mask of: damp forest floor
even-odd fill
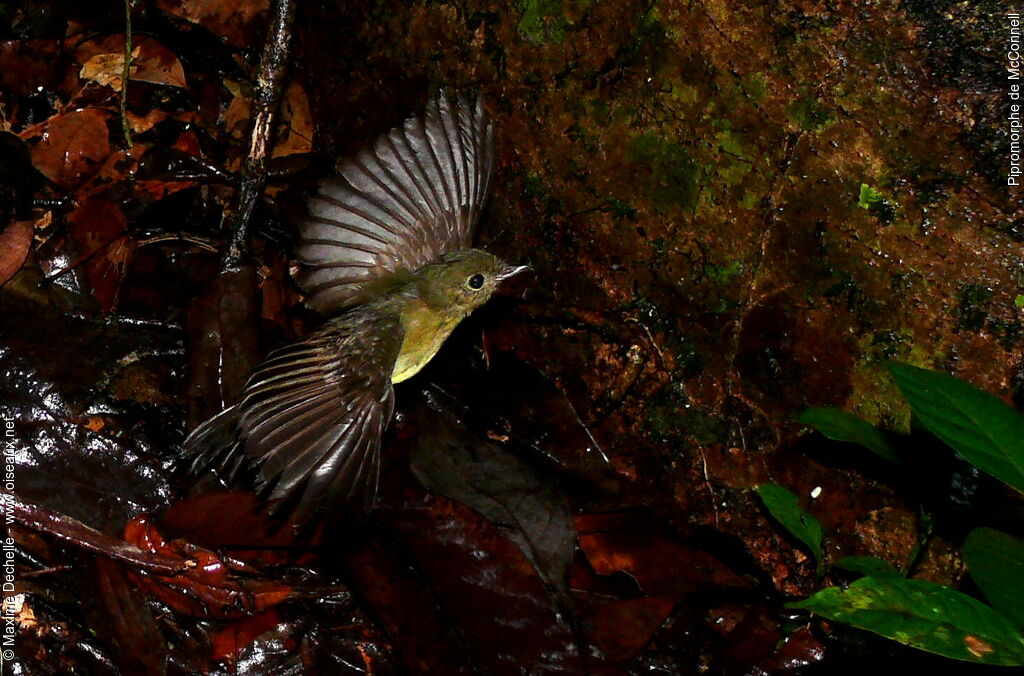
[[[251,217],[251,266],[220,276],[247,152],[256,73],[271,11],[268,0],[135,0],[131,5],[130,68],[125,69],[126,4],[15,0],[0,7],[0,395],[14,477],[5,506],[18,594],[5,599],[5,617],[16,618],[14,674],[840,674],[882,668],[943,669],[944,659],[786,606],[853,577],[830,564],[851,555],[877,557],[912,576],[978,595],[965,571],[961,547],[970,528],[984,525],[1024,535],[1021,495],[971,467],[916,424],[887,367],[893,360],[954,375],[1020,409],[1024,407],[1024,193],[1009,186],[1005,3],[910,0],[903,3],[531,0],[298,3],[266,164],[266,183]],[[397,416],[386,436],[378,509],[363,523],[328,519],[313,533],[274,527],[251,491],[190,478],[174,463],[187,430],[227,398],[264,354],[318,326],[291,277],[291,248],[307,195],[334,162],[419,110],[437,88],[480,93],[497,125],[497,169],[477,245],[532,271],[463,323],[428,368],[398,389]],[[909,464],[892,466],[858,445],[830,440],[797,419],[817,406],[853,413],[910,449]],[[766,483],[786,487],[823,526],[822,551],[816,553],[773,518],[755,490]]]

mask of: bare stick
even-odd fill
[[[265,184],[265,157],[290,52],[291,38],[291,27],[294,16],[294,0],[277,0],[273,3],[270,28],[261,59],[253,96],[253,117],[248,154],[243,166],[232,226],[231,242],[222,267],[226,270],[236,269],[240,264],[247,250],[251,217]]]
[[[146,551],[121,540],[105,534],[67,515],[51,511],[38,505],[23,502],[16,496],[9,494],[2,503],[16,522],[32,530],[47,533],[78,547],[150,572],[161,575],[175,575],[184,572],[189,566],[187,562],[181,558]]]
[[[130,151],[132,147],[132,140],[130,127],[127,117],[127,101],[128,85],[132,56],[132,27],[131,20],[132,0],[124,0],[125,8],[125,37],[124,58],[120,96],[120,119],[126,148]]]

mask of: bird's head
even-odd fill
[[[414,275],[414,285],[418,296],[433,308],[460,316],[467,315],[488,300],[502,281],[525,270],[527,266],[516,266],[508,265],[492,254],[476,249],[468,249],[445,254],[437,260],[422,267]]]

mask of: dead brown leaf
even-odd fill
[[[41,86],[50,86],[56,83],[60,78],[57,66],[57,56],[60,51],[60,40],[48,39],[24,40],[0,41],[0,88],[8,95],[16,97],[26,96]]]
[[[158,109],[153,109],[142,115],[136,114],[129,110],[125,112],[133,134],[139,134],[149,130],[164,120],[170,115],[166,112]]]
[[[102,53],[94,56],[84,63],[79,72],[79,76],[84,79],[93,81],[102,86],[108,86],[114,89],[120,89],[122,85],[122,77],[124,62],[123,54],[113,53]],[[133,53],[133,59],[139,54],[137,49]]]
[[[61,187],[73,189],[79,186],[94,173],[110,152],[109,136],[106,123],[107,112],[94,108],[85,108],[56,115],[40,124],[30,127],[19,135],[23,140],[42,136],[31,151],[32,163],[42,174]]]
[[[302,86],[295,81],[289,84],[281,104],[281,122],[276,133],[276,142],[272,150],[271,156],[275,158],[294,154],[310,152],[312,148],[313,130],[313,123],[306,94]]]
[[[5,283],[20,269],[26,258],[32,241],[35,221],[28,220],[24,221],[15,221],[9,224],[0,235],[0,286]]]
[[[274,580],[252,575],[255,571],[239,561],[223,557],[212,551],[181,540],[168,541],[145,515],[139,515],[126,526],[124,537],[126,541],[144,550],[196,562],[183,573],[171,576],[130,574],[141,587],[179,612],[203,618],[236,619],[266,611],[292,596],[292,586]]]
[[[202,26],[216,35],[222,37],[230,44],[237,47],[248,47],[258,37],[263,24],[261,20],[269,7],[269,0],[254,0],[247,2],[236,0],[157,0],[156,5],[161,10]]]
[[[69,214],[68,221],[72,223],[71,238],[75,243],[79,261],[84,261],[83,269],[90,289],[106,312],[115,306],[128,263],[135,248],[135,240],[125,232],[127,219],[118,205],[100,198],[90,200]]]
[[[135,36],[132,41],[132,59],[128,79],[139,81],[185,88],[187,84],[183,67],[177,57],[168,49],[152,38],[144,36]],[[118,90],[121,86],[121,79],[123,74],[125,35],[111,35],[82,44],[75,52],[75,57],[83,64],[79,76]]]
[[[588,617],[586,623],[588,638],[615,662],[627,661],[638,653],[648,644],[655,632],[669,616],[675,604],[675,600],[670,597],[646,597],[615,602],[601,607]]]
[[[139,159],[148,147],[143,143],[134,143],[132,149],[123,149],[113,148],[111,152],[86,183],[80,186],[76,191],[76,197],[82,201],[108,192],[113,184],[121,183],[127,181],[136,171]]]
[[[241,140],[245,137],[251,115],[251,98],[236,87],[227,86],[234,96],[221,116],[225,129],[233,138]],[[229,85],[229,81],[225,81],[225,85]]]

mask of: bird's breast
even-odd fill
[[[391,378],[393,383],[404,381],[419,372],[433,357],[461,319],[436,312],[417,302],[412,302],[402,312],[402,323],[404,331],[403,340]]]

